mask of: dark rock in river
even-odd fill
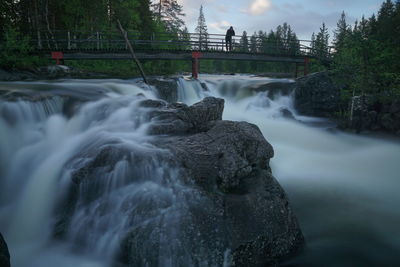
[[[149,119],[152,125],[149,130],[152,135],[149,140],[154,147],[146,150],[138,150],[111,144],[100,149],[83,153],[86,159],[75,158],[75,162],[81,162],[80,167],[72,173],[72,178],[76,186],[67,199],[68,203],[79,203],[80,207],[91,204],[97,197],[100,201],[110,192],[103,192],[101,184],[122,183],[121,181],[109,181],[110,175],[122,162],[126,162],[124,182],[140,184],[151,178],[151,170],[157,170],[156,161],[165,169],[171,169],[163,177],[158,186],[165,187],[164,193],[146,194],[146,198],[126,197],[126,202],[122,206],[125,212],[131,213],[127,218],[132,221],[121,241],[121,248],[116,260],[124,266],[162,266],[166,264],[173,266],[221,266],[225,263],[229,263],[233,266],[267,266],[276,264],[298,250],[304,241],[297,221],[290,207],[285,193],[272,174],[268,161],[274,156],[273,148],[265,139],[257,126],[244,122],[221,121],[225,100],[209,97],[191,106],[178,103],[170,104],[163,101],[151,100],[144,100],[141,106],[149,109]],[[57,224],[59,228],[66,227],[75,228],[68,221],[69,216],[62,216],[62,223]],[[145,223],[133,223],[139,218],[145,218]],[[80,197],[79,201],[71,201],[71,196]],[[175,192],[172,197],[169,192]],[[58,229],[60,233],[66,230]]]
[[[207,122],[222,119],[222,114],[224,106],[224,100],[211,97],[206,97],[204,100],[189,107],[182,103],[177,103],[169,104],[160,109],[157,110],[152,113],[152,119],[155,123],[150,127],[149,132],[151,134],[179,134],[199,132],[204,131]]]
[[[180,136],[170,136],[162,138],[157,142],[158,146],[168,149],[173,153],[184,174],[187,179],[186,183],[194,182],[207,204],[202,206],[198,203],[191,206],[183,221],[187,224],[182,226],[186,241],[185,247],[190,250],[192,255],[204,254],[213,257],[213,262],[222,265],[223,261],[224,248],[231,248],[231,258],[233,266],[263,266],[275,263],[297,249],[303,241],[302,235],[296,220],[289,206],[284,192],[272,175],[268,162],[273,155],[273,148],[264,138],[257,126],[244,122],[236,122],[216,120],[212,120],[203,124],[202,128],[203,132]],[[210,98],[195,105],[206,105],[217,100]],[[214,113],[222,112],[219,106],[215,104]],[[132,247],[131,253],[135,254]]]
[[[333,113],[339,110],[340,98],[340,88],[334,84],[327,72],[319,72],[303,77],[297,79],[295,87],[295,107],[302,114],[310,116],[327,117],[332,116]]]
[[[284,95],[286,96],[291,94],[294,90],[296,86],[296,83],[292,82],[271,82],[266,84],[256,85],[253,89],[254,91],[259,92],[266,92],[268,97],[272,99],[273,99],[275,95]]]
[[[156,87],[158,94],[159,98],[160,98],[168,102],[174,102],[178,101],[178,85],[176,80],[174,79],[159,79],[153,78],[148,81],[151,85]]]
[[[1,233],[0,234],[0,266],[3,267],[10,267],[10,253],[9,255],[8,247]]]

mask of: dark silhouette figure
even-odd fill
[[[232,36],[235,36],[235,30],[234,32],[232,25],[227,31],[225,38],[226,44],[226,50],[228,51],[232,51]]]

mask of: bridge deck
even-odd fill
[[[233,52],[216,51],[210,52],[203,51],[201,54],[201,59],[228,60],[251,61],[276,62],[297,63],[304,63],[304,55],[276,55],[255,53]],[[126,60],[131,59],[131,54],[124,50],[118,51],[87,51],[83,52],[81,51],[65,50],[63,53],[64,60]],[[153,50],[143,51],[140,50],[135,53],[137,58],[143,60],[192,60],[192,51],[185,50],[167,51],[151,51]],[[50,59],[51,57],[50,53],[42,51],[46,57]]]
[[[133,44],[138,59],[149,60],[190,60],[192,51],[200,51],[203,59],[228,60],[239,60],[273,62],[303,63],[305,57],[311,58],[315,56],[315,52],[312,47],[312,42],[308,40],[279,40],[271,41],[266,38],[258,37],[255,41],[248,37],[246,46],[244,43],[245,38],[241,36],[236,36],[232,38],[232,51],[226,52],[227,49],[224,35],[216,34],[201,35],[197,33],[141,33],[133,31],[127,31],[124,36]],[[120,32],[109,31],[105,32],[55,31],[51,35],[47,32],[41,32],[36,36],[32,36],[31,41],[32,46],[35,47],[34,52],[43,55],[48,56],[50,51],[58,51],[63,52],[65,60],[96,59],[123,60],[131,58],[124,39]],[[328,53],[325,58],[329,58],[330,54]]]

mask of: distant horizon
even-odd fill
[[[186,15],[184,20],[189,32],[194,32],[199,14],[200,6],[203,5],[203,9],[209,33],[224,34],[231,25],[235,29],[236,35],[241,35],[245,30],[249,36],[255,32],[275,30],[277,26],[287,22],[292,28],[297,35],[299,39],[309,40],[313,32],[317,33],[323,22],[328,28],[331,41],[333,37],[333,31],[343,11],[345,12],[348,24],[353,25],[355,21],[360,19],[363,15],[367,18],[377,13],[384,0],[354,0],[350,2],[343,0],[338,0],[334,1],[330,0],[285,0],[281,1],[273,0],[208,0],[177,0],[183,7],[183,11]]]

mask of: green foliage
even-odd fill
[[[324,22],[321,27],[319,31],[316,36],[313,32],[311,47],[314,55],[318,58],[326,58],[329,54],[329,38],[330,36],[328,32],[328,28],[326,26]]]
[[[400,14],[400,5],[398,1],[395,5],[391,0],[386,0],[382,5],[378,13],[377,19],[374,15],[367,19],[363,18],[355,23],[353,28],[342,26],[345,25],[343,15],[338,23],[338,28],[335,32],[336,36],[333,71],[338,82],[344,85],[344,94],[346,98],[350,98],[354,94],[358,95],[365,94],[375,97],[375,101],[385,102],[400,97],[400,53],[399,36],[400,22],[399,18]]]
[[[178,4],[176,0],[157,0],[151,5],[154,14],[156,15],[158,21],[161,21],[165,25],[167,32],[178,32],[183,30],[185,24],[181,17],[185,16],[182,9],[182,6]]]
[[[32,67],[39,63],[38,57],[32,56],[28,53],[31,51],[31,47],[29,43],[29,38],[22,35],[14,29],[10,27],[8,27],[3,34],[3,37],[0,43],[0,67],[10,70],[15,69],[23,69]]]

